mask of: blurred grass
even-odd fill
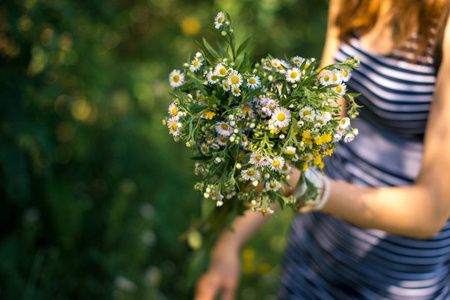
[[[178,238],[199,214],[201,196],[193,191],[193,164],[184,145],[175,143],[161,122],[170,103],[168,77],[170,71],[181,66],[197,49],[195,42],[204,36],[211,42],[216,38],[206,27],[211,26],[215,15],[221,10],[227,10],[235,19],[238,41],[252,35],[255,46],[254,61],[269,54],[280,57],[297,55],[320,57],[325,34],[327,1],[261,0],[230,1],[122,0],[99,1],[39,0],[15,0],[0,3],[0,90],[2,96],[0,114],[0,299],[189,299],[192,295],[192,286],[187,284],[187,267],[195,251]],[[293,213],[286,211],[273,219],[243,250],[243,274],[239,294],[241,299],[272,299],[276,291],[282,254]]]

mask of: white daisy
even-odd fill
[[[339,85],[332,89],[335,91],[335,92],[341,96],[343,96],[346,92],[346,85],[342,83],[342,84]]]
[[[263,60],[262,64],[263,68],[270,71],[272,70],[272,66],[271,61],[266,61],[264,62]]]
[[[205,135],[205,139],[207,144],[211,144],[214,140],[213,136],[211,135],[213,134],[208,133],[206,134]]]
[[[201,144],[200,149],[203,155],[204,154],[205,154],[209,152],[210,150],[207,144],[206,143],[202,143],[204,144]]]
[[[300,67],[303,62],[305,59],[299,56],[296,56],[292,58],[293,63],[297,66]]]
[[[267,213],[273,214],[274,212],[271,208],[267,207],[263,208],[260,207],[255,209],[257,210],[255,211],[259,211],[264,214]]]
[[[185,75],[178,70],[173,70],[169,75],[169,77],[170,85],[175,88],[176,88],[182,85],[184,81],[184,77]]]
[[[223,76],[227,75],[227,69],[225,65],[221,64],[222,63],[218,64],[215,68],[214,72],[219,76]]]
[[[223,199],[223,195],[218,191],[212,191],[210,195],[210,196],[212,200],[221,201]]]
[[[223,136],[218,136],[220,137],[217,137],[215,141],[221,146],[225,146],[226,145],[228,140],[227,138]]]
[[[353,141],[355,137],[356,136],[351,133],[347,133],[349,134],[346,134],[344,138],[344,142],[347,143]]]
[[[240,87],[242,85],[243,81],[242,75],[240,74],[236,71],[235,71],[231,73],[228,78],[228,82],[231,86],[236,87]]]
[[[261,82],[259,77],[256,75],[254,75],[248,79],[247,82],[247,87],[250,89],[255,89],[260,87],[261,86]]]
[[[342,81],[345,82],[347,82],[351,77],[351,71],[343,68],[340,68]]]
[[[301,118],[306,121],[313,122],[315,117],[315,113],[310,106],[305,106],[300,110],[299,114],[300,118]]]
[[[289,70],[288,70],[286,74],[286,80],[292,83],[298,82],[300,80],[301,76],[301,71],[297,68],[293,68]]]
[[[280,60],[280,64],[276,69],[277,72],[283,74],[285,74],[287,69],[291,68],[290,67],[288,63],[282,60]]]
[[[225,21],[225,16],[223,12],[219,12],[215,18],[214,20],[215,28],[218,29],[222,26]]]
[[[237,86],[231,88],[231,89],[233,96],[237,97],[241,95],[241,91],[240,91],[239,87],[235,87]]]
[[[341,84],[342,80],[342,75],[340,71],[338,70],[334,70],[331,72],[331,76],[332,84]]]
[[[203,64],[203,58],[196,58],[194,59],[193,59],[191,63],[190,70],[191,72],[195,72],[199,70]]]
[[[252,181],[259,180],[260,178],[260,172],[257,170],[253,168],[248,168],[250,169],[244,170],[241,173],[242,178],[246,180],[250,180]]]
[[[315,58],[310,58],[312,59],[307,59],[304,67],[305,70],[309,67],[311,63],[315,61]]]
[[[226,137],[230,136],[233,132],[233,129],[228,123],[224,122],[218,122],[215,127],[216,131],[222,136]]]
[[[260,161],[262,160],[264,156],[263,155],[258,153],[255,153],[250,156],[250,160],[249,163],[255,165],[260,165]]]
[[[179,119],[175,117],[173,117],[168,120],[167,125],[169,129],[171,135],[176,136],[180,135],[180,133],[179,128],[181,127],[181,123],[179,123]]]
[[[281,171],[283,167],[285,164],[285,159],[283,157],[279,156],[278,157],[274,157],[271,161],[271,163],[270,168],[274,171]]]
[[[230,91],[231,87],[232,86],[228,83],[229,82],[225,80],[224,79],[223,84],[222,86],[225,91]]]
[[[339,124],[336,128],[336,134],[340,135],[341,137],[346,133],[347,129],[342,127]]]
[[[296,147],[289,146],[284,150],[284,154],[289,155],[294,155],[296,152]]]
[[[272,161],[269,157],[265,156],[260,160],[259,164],[261,167],[270,166],[272,162]]]
[[[329,118],[328,113],[326,113],[318,112],[317,115],[316,121],[319,125],[321,127],[327,123],[331,118]]]
[[[333,142],[337,143],[338,142],[341,140],[342,136],[342,135],[338,133],[334,135],[333,138]]]
[[[220,81],[219,80],[219,79],[217,75],[211,71],[207,73],[207,79],[209,83],[214,84]]]
[[[265,185],[266,189],[274,192],[278,191],[282,186],[281,183],[274,179],[273,179],[269,181],[266,181]]]
[[[286,108],[282,107],[277,107],[279,108],[275,109],[272,115],[272,120],[274,125],[279,128],[283,128],[288,126],[291,120],[291,115],[289,111]]]
[[[240,108],[243,114],[244,119],[245,117],[246,116],[254,116],[254,113],[252,107],[253,106],[251,102],[246,102],[248,103],[242,104]]]
[[[343,128],[344,129],[346,129],[350,124],[350,119],[347,117],[345,117],[341,119],[339,123],[339,126]]]
[[[172,117],[179,118],[179,110],[177,106],[173,103],[169,106],[168,111],[169,109],[169,113]]]
[[[276,69],[281,66],[281,61],[278,59],[272,59],[271,61],[271,65]]]
[[[284,174],[290,174],[292,172],[292,168],[286,163],[281,170],[281,173]]]
[[[322,76],[320,78],[320,82],[323,86],[327,86],[331,84],[332,82],[332,72],[330,71],[324,71]]]

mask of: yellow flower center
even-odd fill
[[[224,85],[227,90],[229,87],[228,81],[227,83],[225,80]]]
[[[329,75],[325,75],[324,77],[324,81],[327,82],[330,80],[330,76]]]
[[[272,65],[275,67],[279,67],[279,64],[277,62],[273,62]]]
[[[222,23],[224,19],[222,18],[224,17],[219,17],[218,22],[220,25]]]
[[[198,60],[196,60],[193,65],[195,67],[197,67],[199,65],[200,61]]]
[[[220,136],[219,138],[221,142],[226,142],[227,139],[224,137]]]
[[[276,188],[277,184],[276,186],[276,183],[272,182],[269,184],[270,188]]]
[[[212,81],[216,81],[217,79],[216,75],[212,75],[211,78]]]
[[[174,107],[173,109],[172,107],[172,114],[175,116],[179,115],[178,114],[178,109]]]
[[[268,213],[269,212],[268,209],[261,209],[261,212],[264,213]]]
[[[247,170],[247,175],[252,176],[256,175],[255,174],[255,171],[251,170],[249,170],[248,172]]]
[[[235,94],[239,94],[240,92],[239,88],[235,87],[233,90]]]
[[[176,129],[178,128],[176,123],[172,123],[171,126],[172,130],[174,131],[178,130]]]
[[[303,112],[303,116],[311,115],[311,112],[307,110]]]
[[[229,128],[227,124],[222,124],[220,125],[223,130],[228,130]]]
[[[254,78],[250,78],[249,81],[250,84],[255,84],[256,83],[256,79]]]
[[[206,137],[205,137],[207,141],[209,141],[213,138],[212,137],[211,135],[206,135]]]
[[[257,161],[260,161],[262,158],[262,156],[260,155],[258,155],[255,157]]]
[[[333,80],[336,81],[338,80],[338,77],[335,73],[333,76]]]
[[[279,113],[277,116],[277,120],[281,122],[285,120],[286,117],[285,116],[283,113]]]
[[[309,64],[305,64],[304,69],[307,69],[309,66]]]
[[[287,164],[283,166],[282,169],[283,171],[287,171],[289,168],[289,167]]]
[[[281,65],[279,65],[278,68],[280,70],[284,70],[284,67]]]
[[[274,167],[277,167],[281,164],[280,161],[274,161],[273,164]]]
[[[295,79],[296,78],[298,74],[295,72],[291,72],[290,74],[290,78]]]
[[[304,156],[302,159],[302,160],[307,162],[308,161],[311,159],[309,156]]]
[[[208,152],[209,149],[208,148],[205,144],[203,147],[203,151],[206,152]]]
[[[343,71],[343,76],[346,77],[348,76],[348,71],[346,70]]]
[[[220,195],[216,192],[214,192],[210,194],[214,197],[218,197]]]
[[[245,113],[243,114],[248,114],[250,112],[250,108],[248,106],[244,106],[242,109],[242,111]]]
[[[320,119],[318,119],[317,122],[322,125],[324,124],[324,121]]]
[[[346,123],[345,119],[342,119],[340,123],[344,125]]]
[[[284,153],[288,155],[293,155],[294,153],[294,151],[290,150],[288,150]]]
[[[246,136],[242,136],[242,140],[245,142],[247,142],[247,137]]]
[[[336,88],[336,92],[340,93],[341,91],[342,93],[342,88],[343,87],[339,86]]]
[[[231,79],[231,83],[234,84],[238,84],[239,82],[239,77],[237,76],[232,76]]]
[[[269,62],[265,64],[267,65],[265,66],[269,67],[273,67],[272,66]]]
[[[227,71],[226,68],[223,67],[219,69],[219,73],[222,77],[223,76],[225,75]]]
[[[174,82],[179,82],[180,80],[180,76],[178,75],[174,75],[172,78]]]

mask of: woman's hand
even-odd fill
[[[235,299],[235,293],[238,285],[240,274],[240,265],[239,252],[238,248],[218,242],[215,247],[211,255],[210,267],[206,273],[201,276],[197,282],[194,300],[214,300],[217,295],[221,292],[221,300],[231,300]]]

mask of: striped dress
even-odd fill
[[[356,227],[342,220],[320,212],[296,215],[285,255],[278,299],[450,299],[450,222],[430,240],[415,240],[389,234],[383,231]],[[388,55],[378,55],[360,43],[359,39],[355,37],[341,45],[335,56],[336,61],[342,62],[349,56],[357,56],[361,62],[360,67],[353,74],[348,84],[349,90],[363,94],[357,98],[363,106],[359,120],[353,122],[352,126],[359,129],[359,134],[353,142],[340,145],[338,151],[327,161],[326,172],[329,177],[349,182],[359,186],[385,187],[411,185],[419,172],[422,157],[424,133],[435,83],[435,71],[432,57],[425,58],[416,63],[411,63],[406,59],[413,53],[414,37],[401,48]]]

